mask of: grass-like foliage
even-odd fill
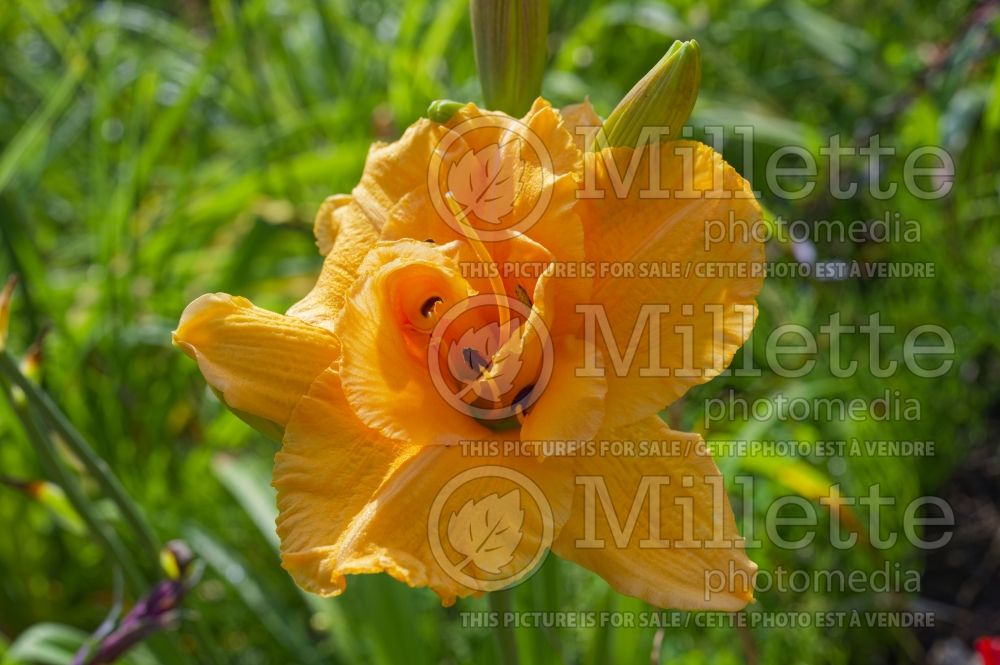
[[[371,141],[394,139],[436,99],[479,100],[466,0],[246,0],[147,1],[8,0],[0,8],[0,276],[18,273],[8,351],[17,356],[44,334],[39,384],[85,445],[101,460],[139,511],[134,516],[44,411],[0,408],[0,592],[0,649],[13,663],[64,662],[105,618],[121,585],[128,606],[161,573],[137,522],[149,524],[159,540],[183,538],[206,567],[187,599],[178,631],[156,636],[129,657],[133,663],[491,663],[496,657],[489,626],[467,625],[469,613],[488,609],[484,598],[443,609],[431,591],[408,589],[383,575],[351,579],[345,596],[329,601],[301,593],[279,566],[269,474],[275,446],[230,414],[209,391],[194,365],[169,343],[183,305],[213,290],[243,295],[280,312],[308,291],[320,266],[310,225],[322,198],[354,187]],[[702,94],[691,121],[698,139],[726,139],[722,153],[759,188],[774,230],[795,219],[818,231],[797,246],[778,232],[767,244],[769,261],[790,267],[813,251],[820,260],[933,264],[933,278],[776,276],[766,281],[756,333],[733,365],[760,368],[760,376],[727,376],[693,390],[664,416],[679,429],[702,432],[708,440],[934,441],[934,456],[720,457],[725,476],[753,475],[754,513],[743,515],[742,486],[730,485],[738,520],[751,519],[765,544],[749,552],[763,570],[924,571],[926,555],[902,538],[889,549],[833,547],[828,520],[867,529],[871,518],[865,506],[823,516],[809,547],[780,549],[766,536],[767,506],[779,496],[800,495],[812,503],[832,483],[846,496],[864,495],[876,482],[896,503],[881,509],[882,530],[902,533],[903,510],[914,497],[944,492],[966,456],[986,446],[998,423],[985,415],[1000,401],[997,319],[1000,263],[1000,80],[997,15],[970,2],[794,2],[694,0],[609,3],[553,1],[545,93],[558,106],[588,97],[604,116],[676,39],[698,38],[703,58]],[[549,626],[516,631],[523,662],[648,662],[649,654],[673,662],[845,663],[921,659],[928,633],[875,626],[702,626],[693,620],[684,627]],[[866,145],[875,133],[899,155],[884,161],[881,182],[902,182],[903,159],[917,146],[942,145],[956,160],[955,188],[945,199],[923,201],[902,187],[888,200],[871,195],[866,160],[844,159],[843,180],[859,183],[859,194],[843,200],[830,195],[828,162],[821,161],[814,192],[795,200],[779,198],[765,180],[767,161],[781,145],[798,144],[815,155],[837,133],[843,145]],[[878,340],[882,362],[904,363],[905,335],[920,324],[942,325],[955,340],[952,369],[932,380],[902,369],[882,379],[870,365],[871,336],[849,335],[840,343],[840,367],[857,360],[857,371],[841,379],[820,329],[837,312],[843,324],[866,325],[872,312],[896,329]],[[650,607],[612,592],[600,578],[550,556],[538,573],[511,594],[514,609],[643,613]],[[764,590],[747,613],[913,609],[936,586],[927,578],[911,593]],[[718,416],[718,399],[756,401],[884,398],[890,417],[870,412],[856,419]],[[814,368],[799,379],[770,371],[768,337],[776,326],[799,323],[818,337]],[[886,220],[901,232],[914,220],[920,239],[826,238],[824,221]],[[82,520],[62,503],[38,500],[15,481],[68,478],[89,512]],[[745,149],[733,127],[754,126],[754,141]],[[88,529],[88,518],[103,526],[107,544]],[[783,526],[778,531],[790,540],[805,530]],[[900,412],[917,401],[918,419]]]

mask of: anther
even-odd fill
[[[434,312],[436,305],[444,301],[442,298],[435,296],[426,300],[420,308],[421,315],[425,318],[431,318]]]

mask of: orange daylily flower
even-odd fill
[[[710,148],[694,141],[586,152],[577,129],[601,124],[587,102],[559,112],[540,98],[521,120],[465,105],[445,124],[421,118],[394,143],[374,145],[354,192],[329,198],[316,216],[315,235],[325,262],[315,288],[284,315],[266,311],[239,297],[211,293],[192,302],[183,314],[173,341],[197,362],[206,379],[232,409],[273,425],[284,434],[274,469],[282,563],[302,588],[328,596],[343,592],[346,575],[385,572],[412,586],[431,587],[445,602],[511,584],[526,575],[549,550],[593,570],[618,590],[662,607],[737,610],[751,600],[754,564],[745,556],[717,468],[697,435],[671,431],[656,414],[692,387],[721,373],[751,331],[761,279],[762,244],[739,235],[706,243],[707,220],[759,222],[761,211],[744,180]],[[673,265],[697,269],[659,278],[619,270]],[[720,275],[696,268],[708,264],[736,267]]]

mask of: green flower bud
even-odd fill
[[[447,123],[455,113],[465,105],[463,103],[451,100],[443,99],[432,101],[427,110],[427,117],[431,120],[438,123]]]
[[[65,495],[62,489],[57,485],[48,481],[42,480],[27,481],[7,476],[0,476],[0,484],[8,486],[23,493],[49,510],[54,519],[60,526],[77,535],[83,535],[86,531],[85,524]]]
[[[47,481],[38,481],[32,485],[35,498],[49,510],[58,524],[75,534],[82,535],[86,532],[85,523],[59,486]]]
[[[600,149],[607,146],[622,147],[635,147],[652,137],[662,142],[678,138],[696,102],[700,83],[700,49],[695,39],[685,42],[676,41],[663,57],[626,95],[606,120],[597,138],[595,148]],[[642,136],[645,127],[663,128],[667,133]]]
[[[470,0],[471,17],[478,73],[486,105],[490,109],[502,111],[514,116],[520,116],[527,112],[540,92],[546,62],[549,9],[547,0]]]

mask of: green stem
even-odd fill
[[[0,356],[0,375],[23,392],[30,406],[38,412],[57,432],[115,505],[140,542],[150,560],[156,561],[159,555],[160,547],[159,541],[137,507],[103,459],[98,456],[83,437],[46,393],[25,377],[11,355],[5,351]]]
[[[11,392],[5,371],[2,383],[4,395],[19,419],[44,466],[64,492],[67,498],[107,555],[118,562],[125,574],[132,592],[138,596],[145,592],[147,584],[139,568],[115,533],[106,527],[96,514],[91,503],[79,485],[66,470],[59,458],[54,444],[45,433],[45,429],[27,404],[18,404]]]
[[[159,550],[151,531],[130,499],[103,460],[99,458],[47,395],[25,377],[10,355],[5,351],[0,354],[0,388],[23,426],[43,465],[55,483],[59,485],[106,555],[118,563],[124,572],[131,592],[138,598],[148,591],[149,582],[116,533],[99,518],[91,502],[73,476],[68,472],[60,458],[54,442],[49,437],[50,428],[40,421],[38,411],[50,416],[49,421],[91,473],[112,497],[118,496],[120,500],[115,502],[132,527],[138,527],[137,536],[146,540],[146,548],[152,547],[148,538],[153,538],[152,561],[158,561]],[[224,660],[200,624],[194,623],[194,636],[200,647],[200,654],[209,658],[210,662],[221,664]],[[158,649],[155,637],[150,646],[161,662],[180,662],[180,652],[172,634]],[[25,396],[25,402],[18,404],[11,392],[11,385],[16,385]]]
[[[519,661],[516,637],[512,625],[505,619],[512,610],[511,596],[512,590],[493,591],[487,594],[490,608],[496,616],[497,624],[493,630],[499,661],[502,665],[517,665]]]

